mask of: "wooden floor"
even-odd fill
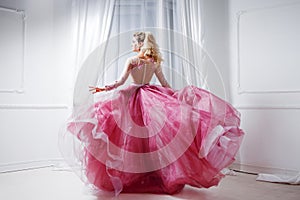
[[[82,183],[78,177],[70,171],[62,170],[56,170],[52,167],[39,169],[0,174],[0,199],[3,200],[83,200],[103,200],[107,199],[130,200],[179,200],[183,199],[208,200],[300,200],[300,186],[298,185],[279,184],[255,181],[257,175],[252,175],[241,173],[236,173],[236,176],[226,176],[222,181],[219,186],[208,189],[199,189],[186,186],[182,192],[173,196],[167,195],[141,194],[122,194],[117,197],[113,197],[109,195],[99,197],[89,194],[85,191]]]

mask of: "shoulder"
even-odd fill
[[[134,56],[127,58],[127,59],[126,63],[129,65],[135,65],[139,63],[139,59],[138,56]]]

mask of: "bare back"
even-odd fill
[[[156,62],[152,59],[141,58],[137,57],[133,57],[131,60],[130,74],[135,84],[149,84],[154,74],[156,75],[162,86],[166,87],[170,87],[163,74],[161,68],[160,64]]]
[[[125,68],[120,78],[116,83],[112,85],[106,86],[107,89],[112,89],[124,84],[130,74],[131,76],[134,84],[138,84],[141,85],[145,84],[149,84],[154,74],[155,74],[159,81],[163,87],[170,87],[170,86],[165,78],[161,68],[160,64],[156,62],[155,63],[153,59],[148,59],[140,58],[136,56],[130,58],[128,58],[126,63]]]
[[[135,84],[148,84],[151,80],[155,71],[158,66],[157,64],[149,59],[145,59],[137,58],[131,63],[132,68],[131,69],[130,74]]]

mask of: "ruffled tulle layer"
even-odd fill
[[[218,184],[223,175],[220,171],[232,163],[240,145],[244,133],[239,127],[240,122],[239,113],[229,104],[205,90],[192,86],[188,86],[178,91],[154,85],[145,85],[141,86],[133,85],[125,89],[116,92],[112,97],[105,100],[101,100],[89,107],[79,111],[75,111],[62,132],[62,139],[69,140],[73,137],[72,150],[63,153],[68,161],[80,175],[85,182],[92,185],[99,190],[108,191],[113,191],[117,194],[121,192],[138,192],[167,193],[172,194],[180,191],[187,184],[197,187],[203,187],[207,188]],[[70,157],[74,156],[75,160]]]

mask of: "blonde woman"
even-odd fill
[[[187,86],[180,90],[173,90],[165,78],[161,68],[162,57],[154,37],[151,32],[138,32],[133,35],[132,50],[138,54],[127,59],[123,73],[120,79],[113,84],[102,87],[91,87],[90,91],[95,93],[115,90],[115,95],[105,100],[100,100],[80,114],[76,113],[68,122],[66,131],[75,137],[83,147],[77,153],[77,159],[81,165],[83,174],[82,179],[97,191],[112,191],[117,195],[121,192],[140,192],[173,194],[181,191],[186,184],[196,187],[209,187],[217,185],[224,175],[220,172],[234,161],[234,157],[239,147],[244,133],[239,127],[240,120],[239,114],[231,105],[207,91],[193,86]],[[130,74],[134,83],[124,89],[117,90],[127,79]],[[154,74],[158,79],[161,85],[149,84]]]

